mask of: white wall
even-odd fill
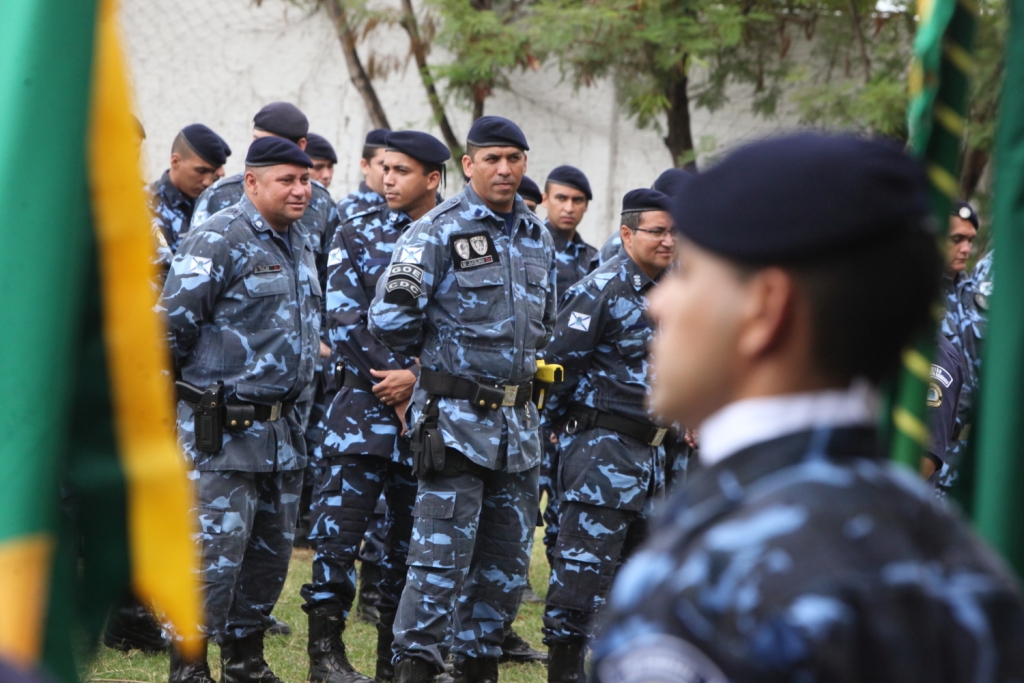
[[[311,130],[325,136],[335,147],[340,158],[331,192],[337,199],[354,189],[361,177],[357,165],[365,133],[372,127],[361,99],[351,83],[334,27],[324,11],[312,13],[282,0],[263,0],[261,7],[248,0],[181,0],[173,3],[154,0],[122,0],[122,23],[139,116],[148,134],[143,151],[148,180],[157,177],[166,166],[171,141],[180,128],[196,121],[210,126],[227,140],[234,151],[226,166],[228,174],[240,171],[251,134],[252,117],[261,106],[273,100],[289,100],[301,108],[310,120]],[[612,86],[607,81],[576,91],[552,67],[542,71],[514,75],[509,92],[498,92],[487,101],[486,113],[506,116],[521,125],[531,145],[528,174],[541,186],[550,168],[567,162],[586,172],[596,196],[580,228],[584,238],[599,246],[616,226],[621,196],[630,189],[649,185],[670,163],[670,155],[655,130],[640,130],[618,111]],[[729,105],[714,114],[701,110],[692,111],[694,140],[711,135],[720,149],[794,124],[792,112],[770,122],[753,116],[749,109],[749,90],[732,88]],[[393,127],[426,130],[439,136],[414,64],[374,84]],[[378,30],[371,38],[374,51],[406,58],[409,43],[401,29]],[[469,126],[470,112],[448,105],[456,135],[464,138]],[[461,188],[461,179],[451,178],[447,195]]]

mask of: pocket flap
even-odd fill
[[[527,264],[525,268],[528,282],[533,285],[542,286],[546,285],[548,278],[548,273],[544,268],[537,266]]]
[[[497,265],[489,266],[466,270],[455,270],[455,276],[460,287],[465,288],[473,288],[502,285],[503,283],[503,277],[502,268]]]
[[[456,492],[425,492],[418,492],[413,512],[413,517],[437,519],[449,519],[454,516],[455,500]]]
[[[255,298],[276,295],[288,294],[288,279],[286,275],[276,273],[271,274],[252,274],[244,278],[244,283],[249,296]]]

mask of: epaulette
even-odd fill
[[[386,202],[384,203],[376,204],[370,207],[346,217],[342,222],[346,224],[357,218],[367,216],[378,212],[382,210],[391,211]]]

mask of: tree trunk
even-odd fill
[[[346,14],[340,0],[325,0],[324,5],[335,26],[337,34],[342,45],[351,80],[362,97],[374,128],[391,128],[383,108],[376,94],[374,87],[363,66],[357,53],[355,36],[348,24]]]
[[[871,76],[871,66],[861,23],[859,12],[856,5],[856,0],[849,0],[849,5],[851,13],[851,20],[858,45],[862,64],[864,72],[865,83],[869,83]]]
[[[687,91],[688,79],[684,73],[679,79],[672,82],[666,89],[666,95],[671,105],[667,113],[668,125],[668,134],[663,140],[670,152],[675,167],[684,167],[692,169],[696,167],[695,159],[692,153],[694,149],[691,127],[691,121]]]
[[[437,93],[427,60],[427,49],[420,36],[418,24],[412,6],[411,0],[402,0],[403,15],[401,21],[403,27],[409,35],[412,51],[427,94],[428,100],[446,143],[450,149],[454,160],[459,160],[463,154],[463,149],[451,126],[440,98]]]
[[[967,200],[974,194],[988,164],[990,156],[988,152],[978,148],[969,147],[964,154],[960,180],[961,197]]]

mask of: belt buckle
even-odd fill
[[[659,428],[655,433],[654,437],[649,441],[649,445],[654,447],[658,447],[662,445],[663,440],[667,432],[667,428]]]
[[[279,419],[281,415],[281,409],[282,405],[279,401],[271,406],[271,411],[270,416],[268,421],[275,421]]]
[[[518,393],[519,387],[518,385],[506,385],[503,387],[504,391],[504,396],[502,402],[502,407],[514,407],[516,404],[516,398]]]
[[[570,417],[566,422],[565,426],[565,430],[566,434],[570,435],[574,435],[578,431],[579,427],[579,423],[576,417]]]

